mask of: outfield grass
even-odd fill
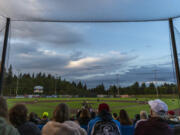
[[[22,103],[26,102],[27,107],[29,111],[30,112],[34,112],[41,116],[44,111],[49,112],[50,118],[52,115],[53,111],[58,104],[63,102],[65,101],[69,101],[67,102],[66,102],[71,109],[75,111],[72,112],[75,113],[77,109],[81,109],[83,101],[87,100],[91,105],[94,110],[97,110],[99,103],[105,102],[108,103],[111,109],[111,112],[114,113],[114,112],[119,113],[120,109],[126,109],[131,118],[133,118],[135,114],[139,113],[142,110],[149,112],[149,106],[146,104],[141,104],[134,102],[120,102],[125,100],[128,101],[136,101],[137,99],[135,98],[30,98],[25,98],[23,99],[8,99],[8,107],[10,108],[17,103]],[[162,100],[168,104],[169,109],[175,109],[180,108],[180,106],[178,102],[178,99],[174,99],[174,101],[170,98],[162,98]],[[139,98],[138,97],[138,101],[147,101],[151,99],[149,98]],[[36,101],[34,100],[38,100],[38,102],[32,104],[27,102],[31,102]],[[97,99],[101,100],[98,103]]]

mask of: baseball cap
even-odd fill
[[[48,117],[48,112],[43,112],[43,118],[44,116]]]
[[[103,109],[104,110],[109,112],[110,109],[109,108],[108,104],[104,103],[100,104],[99,105],[98,110],[100,113]]]
[[[163,112],[161,111],[167,112],[168,111],[168,107],[167,104],[159,99],[155,99],[157,100],[152,100],[148,101],[148,103],[153,111],[158,113],[159,112]]]
[[[175,115],[175,112],[172,110],[171,110],[167,112],[169,113],[167,114],[174,115]]]

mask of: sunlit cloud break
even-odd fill
[[[85,67],[89,64],[93,64],[92,63],[100,61],[100,58],[90,57],[85,57],[87,58],[83,58],[75,61],[70,61],[68,65],[65,67],[70,68],[78,68]]]

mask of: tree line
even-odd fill
[[[156,87],[154,83],[150,83],[148,86],[146,83],[142,83],[136,82],[130,86],[124,87],[113,85],[109,86],[109,88],[105,88],[104,83],[100,84],[94,88],[87,88],[87,84],[83,84],[80,80],[78,83],[68,81],[59,77],[58,78],[50,74],[40,73],[42,72],[36,73],[38,74],[32,73],[33,74],[27,73],[20,73],[17,77],[17,75],[13,73],[12,66],[10,66],[5,72],[4,78],[3,89],[3,95],[10,96],[32,94],[34,93],[34,86],[38,85],[43,86],[44,90],[43,94],[46,95],[51,95],[55,94],[62,95],[79,95],[80,97],[84,97],[84,96],[88,97],[92,97],[96,96],[100,94],[107,95],[111,95],[115,96],[119,94],[122,95],[128,94],[129,95],[136,95],[157,94],[157,91],[159,95],[162,94],[170,94],[177,93],[177,88],[175,84],[168,84],[166,83],[162,85]]]

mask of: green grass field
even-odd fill
[[[138,98],[138,100],[135,99],[137,98],[98,98],[100,100],[98,103],[97,98],[33,98],[31,99],[25,98],[23,99],[8,99],[8,107],[10,108],[17,103],[25,103],[28,108],[29,112],[34,112],[41,116],[44,111],[49,112],[50,118],[52,115],[53,111],[58,104],[64,102],[66,102],[70,108],[71,110],[71,115],[73,115],[76,113],[77,109],[81,109],[83,101],[85,100],[91,105],[94,110],[97,110],[99,104],[103,102],[105,102],[109,104],[112,113],[114,112],[119,113],[120,109],[126,109],[131,118],[133,118],[135,114],[139,113],[142,110],[149,112],[149,106],[146,104],[142,104],[135,102],[138,101],[147,101],[151,99],[152,98]],[[178,100],[179,99],[166,98],[162,98],[162,100],[168,104],[169,109],[175,109],[180,108],[180,106]]]

